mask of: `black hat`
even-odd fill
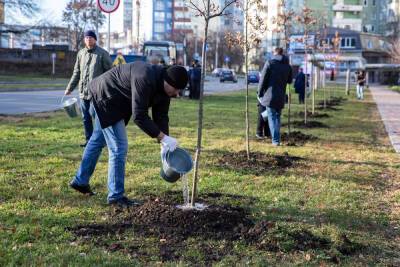
[[[175,65],[167,68],[164,75],[164,80],[170,85],[177,89],[181,90],[185,88],[188,82],[188,75],[187,71],[183,66]]]
[[[93,37],[97,42],[97,37],[94,31],[92,30],[87,30],[86,32],[85,30],[84,37]]]

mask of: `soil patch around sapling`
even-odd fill
[[[304,122],[305,121],[293,121],[291,125],[297,128],[303,128],[307,129],[314,128],[329,128],[329,126],[321,122],[312,120],[313,121],[309,120],[311,121],[307,121],[306,125]]]
[[[299,131],[292,131],[289,136],[288,132],[287,134],[286,132],[281,135],[281,138],[282,142],[289,146],[303,145],[307,142],[316,140],[318,139],[316,136],[305,134]]]
[[[219,159],[217,163],[218,167],[226,168],[237,171],[246,173],[250,173],[256,175],[263,175],[266,171],[275,170],[280,171],[284,171],[301,163],[298,162],[304,159],[295,156],[291,156],[287,153],[280,155],[275,155],[267,154],[259,152],[250,152],[250,160],[247,159],[247,155],[246,151],[241,151],[239,152],[227,152],[222,155]]]
[[[342,97],[330,97],[332,98],[326,101],[326,106],[331,108],[340,105],[346,101],[347,101],[347,99]],[[318,105],[323,107],[324,105],[324,101],[320,101],[319,100]]]
[[[330,116],[329,114],[325,113],[317,113],[317,112],[313,114],[311,113],[313,112],[307,112],[307,117],[312,118],[329,118]],[[296,116],[303,118],[304,118],[304,112],[302,111],[295,114],[298,115]]]
[[[167,261],[184,261],[192,264],[209,265],[219,261],[226,256],[240,254],[234,247],[239,241],[242,245],[252,247],[257,250],[284,253],[297,251],[318,250],[331,251],[334,247],[344,255],[355,254],[363,248],[360,244],[354,243],[347,238],[342,244],[337,244],[327,237],[317,235],[305,229],[293,229],[288,226],[279,225],[279,223],[265,220],[256,221],[246,208],[227,205],[218,205],[212,204],[206,209],[202,211],[194,210],[183,210],[176,208],[176,203],[170,200],[173,198],[163,196],[163,198],[150,197],[143,201],[143,205],[116,214],[112,212],[106,214],[105,223],[96,223],[66,228],[75,236],[73,242],[78,243],[93,243],[111,252],[117,251],[129,255],[142,262]],[[212,198],[218,195],[211,195],[211,199],[204,195],[205,200],[215,201]],[[195,250],[196,254],[186,252],[190,249]],[[337,261],[336,255],[332,260]]]

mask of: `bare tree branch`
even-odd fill
[[[213,14],[209,16],[209,19],[220,16],[222,16],[225,10],[230,6],[236,2],[238,1],[236,0],[230,0],[229,2],[225,4],[225,5],[220,12]]]

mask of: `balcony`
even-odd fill
[[[337,4],[333,5],[333,11],[342,12],[348,11],[349,12],[361,12],[363,10],[363,6],[362,5],[358,5],[340,4]]]

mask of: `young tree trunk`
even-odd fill
[[[208,36],[208,29],[210,9],[210,0],[207,0],[207,18],[205,21],[205,25],[203,39],[204,40],[202,50],[202,69],[201,73],[200,92],[199,102],[198,115],[198,128],[197,143],[195,157],[193,181],[191,204],[192,208],[194,206],[197,196],[197,190],[199,165],[201,150],[202,138],[203,116],[203,103],[204,85],[204,81],[206,69],[206,48]]]
[[[312,98],[312,115],[314,115],[315,111],[315,91],[316,77],[316,73],[314,64],[312,64],[311,67],[310,82]]]
[[[307,88],[308,78],[307,74],[308,70],[308,65],[307,58],[308,56],[306,48],[305,49],[305,81],[304,104],[304,123],[306,126],[307,122]],[[311,81],[310,82],[311,84]]]
[[[247,159],[250,160],[250,155],[249,134],[249,94],[248,73],[248,47],[247,49],[248,41],[248,23],[246,18],[245,25],[245,80],[246,84],[245,111],[245,117],[246,141],[246,147]],[[248,7],[249,1],[246,1],[245,8],[246,6],[246,12],[248,12]],[[247,13],[246,16],[248,15]]]

